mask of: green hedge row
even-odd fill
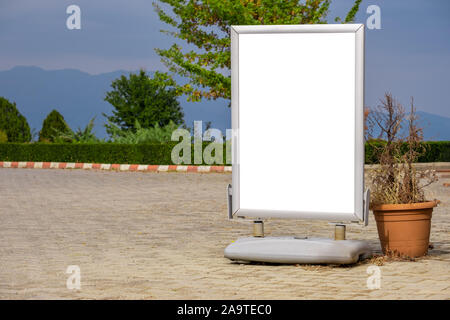
[[[34,143],[29,144],[9,143],[4,144],[0,144],[0,161],[24,161],[47,162],[73,162],[92,163],[145,164],[171,164],[171,151],[174,144],[154,144],[150,145],[138,144],[131,145],[117,144],[56,144]]]
[[[131,145],[106,143],[98,144],[68,144],[22,143],[0,143],[0,161],[24,161],[47,162],[67,162],[100,163],[135,164],[160,164],[164,165],[173,164],[171,160],[171,154],[173,147],[178,143],[176,142],[161,144],[135,144]],[[450,141],[440,141],[438,142],[426,142],[428,150],[419,160],[419,162],[450,162]],[[368,164],[376,163],[376,151],[372,144],[366,144],[365,149],[365,162]],[[224,146],[223,155],[223,163],[226,164],[226,153]],[[193,164],[194,152],[192,147],[191,155]],[[203,149],[209,144],[204,142]],[[379,146],[382,142],[376,142]]]
[[[450,141],[428,141],[424,142],[426,149],[426,153],[419,157],[418,162],[422,163],[429,162],[450,162]],[[365,148],[365,164],[373,164],[377,163],[377,148],[382,147],[384,142],[376,141],[377,142],[366,143]],[[405,145],[405,151],[406,149],[406,143]]]
[[[67,162],[102,163],[133,164],[159,164],[166,165],[173,164],[171,158],[172,149],[179,142],[171,142],[162,144],[119,144],[109,143],[87,144],[68,144],[46,143],[0,143],[0,161],[24,161],[47,162]],[[191,163],[194,163],[194,145],[192,145],[191,152]],[[226,164],[226,152],[224,146],[223,155],[223,163]],[[210,143],[203,143],[203,149]],[[206,164],[204,161],[200,164]]]
[[[171,160],[171,153],[173,148],[178,142],[160,144],[115,144],[111,143],[89,144],[79,144],[33,143],[29,144],[13,143],[4,143],[0,144],[0,161],[24,161],[47,162],[69,162],[92,163],[138,164],[159,164],[166,165],[173,164]],[[192,144],[191,154],[192,162],[194,164],[194,148]],[[225,147],[223,153],[223,164],[226,160]],[[203,147],[207,147],[208,143],[204,143]]]

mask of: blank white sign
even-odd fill
[[[233,27],[234,35],[232,42],[232,90],[233,128],[238,130],[238,139],[233,149],[235,162],[233,169],[233,212],[240,216],[266,217],[305,218],[353,221],[362,219],[363,168],[362,110],[363,106],[362,83],[363,65],[357,61],[362,58],[363,43],[357,32],[362,25],[335,25],[315,26],[267,26]]]

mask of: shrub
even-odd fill
[[[64,142],[73,143],[100,143],[105,141],[96,137],[93,131],[95,116],[89,122],[84,129],[78,128],[76,132],[71,131],[62,132],[56,129],[56,133],[54,136],[54,142],[59,143],[66,143]]]
[[[171,120],[166,126],[160,127],[158,123],[155,123],[154,127],[144,128],[141,126],[138,120],[136,120],[135,125],[136,131],[128,130],[122,130],[114,124],[109,123],[108,127],[110,131],[111,139],[114,143],[127,144],[152,143],[163,143],[171,141],[172,133],[180,127]]]
[[[31,139],[31,133],[29,125],[26,119],[18,110],[15,103],[11,103],[6,99],[0,96],[0,130],[4,132],[7,136],[8,141],[13,142],[29,142]]]
[[[63,133],[64,134],[70,134],[71,130],[61,114],[56,110],[52,110],[47,116],[43,122],[42,130],[39,133],[39,142],[55,142],[55,136],[59,136]]]
[[[376,111],[369,114],[369,122],[377,125],[387,141],[375,147],[376,157],[380,164],[380,167],[375,169],[370,175],[371,185],[371,205],[388,204],[404,204],[421,202],[425,202],[424,188],[437,180],[437,176],[433,170],[419,171],[411,163],[417,162],[420,156],[424,156],[427,152],[427,145],[423,143],[423,130],[417,126],[417,119],[412,98],[410,115],[406,116],[403,106],[394,99],[391,94],[386,93],[381,105]],[[408,130],[408,135],[403,139],[400,134],[402,127],[402,122],[407,118]]]

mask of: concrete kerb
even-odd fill
[[[13,168],[56,169],[69,169],[102,170],[125,171],[154,172],[191,172],[204,173],[215,172],[232,173],[232,166],[216,165],[205,166],[191,165],[154,165],[132,164],[108,164],[86,163],[47,162],[36,162],[14,161],[0,161],[0,168]],[[433,169],[439,172],[450,172],[450,162],[436,162],[434,163],[420,163],[414,164],[415,167],[421,170]],[[368,171],[378,168],[380,165],[365,165],[365,170]],[[268,165],[267,166],[268,171],[272,169],[276,170],[276,166]]]
[[[217,172],[228,173],[232,171],[231,166],[215,165],[207,166],[185,165],[154,165],[132,164],[108,164],[86,163],[76,163],[54,162],[29,162],[7,161],[0,161],[0,168],[17,168],[40,169],[73,169],[96,170],[127,171],[152,172],[189,172],[204,173]]]

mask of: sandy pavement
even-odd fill
[[[233,263],[223,257],[223,249],[233,240],[251,234],[251,223],[227,221],[225,187],[231,180],[231,174],[113,172],[88,170],[0,169],[0,299],[269,299],[406,299],[431,298],[450,299],[450,188],[442,185],[443,179],[427,190],[431,197],[440,199],[443,203],[434,211],[431,240],[434,245],[428,256],[413,262],[387,261],[381,267],[381,289],[369,290],[366,284],[370,262],[348,267],[243,264]],[[326,222],[296,221],[274,219],[265,223],[266,235],[333,236],[333,227]],[[347,239],[368,239],[372,247],[379,252],[379,246],[375,223],[372,217],[369,227],[353,225],[348,227]],[[81,271],[81,290],[69,290],[66,286],[67,277],[66,268],[70,265],[78,265]]]

